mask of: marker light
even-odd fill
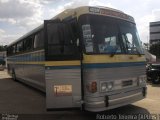
[[[97,83],[98,82],[94,81],[88,84],[87,85],[86,87],[89,92],[93,93],[97,92]]]

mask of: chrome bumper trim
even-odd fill
[[[142,95],[142,93],[140,92],[132,95],[119,98],[111,100],[109,100],[109,103],[119,101],[131,98],[132,97],[139,96],[137,95]]]
[[[135,93],[134,94],[132,90],[132,92],[117,94],[118,95],[112,95],[105,97],[106,96],[99,98],[99,100],[98,102],[98,98],[97,98],[96,102],[94,98],[90,98],[90,101],[89,99],[86,101],[84,101],[85,105],[85,109],[89,111],[97,112],[99,111],[103,111],[119,107],[133,103],[140,100],[144,99],[146,97],[143,94],[142,90],[139,90],[139,93],[138,91]]]

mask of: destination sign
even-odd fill
[[[108,16],[116,17],[119,18],[124,19],[129,21],[134,22],[134,18],[128,15],[121,12],[116,11],[108,9],[98,8],[93,7],[89,7],[89,12],[103,15]]]

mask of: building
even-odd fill
[[[160,21],[156,21],[158,22],[150,22],[150,45],[157,44],[155,43],[160,42]]]

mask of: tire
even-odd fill
[[[16,75],[13,69],[12,71],[12,78],[14,81],[18,81],[16,79]]]
[[[152,80],[152,83],[155,84],[159,84],[160,82],[160,76],[157,72],[157,74],[155,74]]]

